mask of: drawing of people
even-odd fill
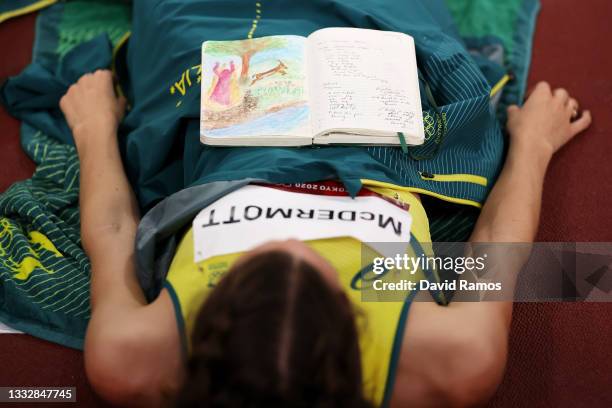
[[[235,66],[232,60],[229,68],[225,68],[225,63],[221,68],[218,61],[214,66],[213,71],[217,78],[216,84],[210,96],[210,99],[221,105],[228,106],[231,102],[231,89],[233,74],[235,70]]]

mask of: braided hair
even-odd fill
[[[177,406],[184,407],[349,407],[363,408],[372,406],[363,396],[362,375],[357,332],[354,313],[346,296],[330,286],[316,269],[306,262],[296,259],[284,251],[268,251],[255,256],[247,263],[229,271],[204,303],[200,309],[192,336],[192,353],[188,361],[186,379],[177,400]]]

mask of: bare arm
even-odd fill
[[[76,85],[71,87],[60,103],[72,130],[80,161],[80,193],[81,237],[83,246],[91,262],[93,271],[92,276],[91,298],[92,308],[101,313],[107,308],[133,309],[147,304],[133,272],[133,251],[136,230],[139,220],[138,207],[133,193],[124,173],[117,142],[117,126],[123,114],[124,103],[116,98],[112,88],[107,88],[108,84],[112,84],[112,78],[109,70],[83,76]],[[91,109],[87,102],[95,99],[95,109]],[[103,268],[105,272],[95,273]]]
[[[99,71],[82,77],[59,102],[72,131],[80,160],[80,192],[81,234],[83,246],[91,262],[91,299],[92,315],[87,332],[85,348],[85,359],[87,374],[94,388],[105,397],[123,405],[134,396],[150,406],[157,404],[160,395],[146,395],[145,389],[150,393],[159,393],[159,388],[173,388],[159,373],[167,374],[177,382],[179,378],[180,358],[178,336],[170,299],[165,291],[153,304],[148,305],[136,278],[134,260],[135,235],[139,219],[137,203],[124,172],[117,141],[117,127],[124,113],[125,102],[115,96],[110,71]]]
[[[486,202],[470,240],[474,242],[532,242],[537,232],[543,184],[545,173],[553,154],[575,136],[589,127],[591,122],[590,112],[586,110],[579,120],[571,121],[574,114],[578,112],[578,102],[563,89],[557,89],[553,92],[547,82],[540,82],[536,87],[523,107],[511,106],[508,110],[508,128],[510,135],[510,149],[502,172]]]
[[[578,109],[578,103],[563,89],[556,89],[553,93],[548,83],[540,82],[522,109],[512,105],[508,111],[508,128],[510,135],[510,146],[504,167],[482,210],[470,240],[476,243],[532,243],[538,229],[544,179],[548,165],[554,153],[575,136],[588,128],[591,122],[590,112],[586,111],[580,119],[572,122],[572,118]],[[510,325],[512,306],[511,302],[468,302],[452,305],[448,308],[459,309],[472,317],[485,312],[484,318],[488,319],[490,313],[495,314],[491,318],[504,323],[506,335]],[[514,287],[517,275],[529,255],[524,253],[518,264],[506,271],[509,275],[506,283]]]
[[[484,403],[492,395],[502,378],[507,354],[507,343],[512,311],[512,302],[455,302],[446,307],[441,307],[431,302],[418,302],[413,305],[407,325],[400,365],[403,370],[395,395],[397,406],[409,399],[421,400],[422,406],[456,405],[463,406]],[[544,176],[552,155],[568,141],[590,125],[591,119],[589,111],[574,123],[570,120],[579,106],[562,88],[552,92],[548,84],[540,82],[522,109],[515,106],[509,108],[508,128],[510,135],[510,146],[504,167],[482,210],[470,240],[471,242],[502,243],[528,243],[533,241],[538,227]],[[517,275],[526,259],[519,257],[504,269],[504,285],[513,289]]]

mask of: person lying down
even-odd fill
[[[512,308],[509,302],[457,302],[442,306],[435,302],[413,302],[404,325],[399,324],[406,310],[391,302],[361,303],[350,283],[360,251],[359,240],[331,235],[308,241],[294,239],[266,242],[247,252],[226,257],[214,265],[194,262],[194,231],[188,230],[178,246],[163,290],[153,302],[148,303],[136,278],[134,262],[134,242],[139,219],[138,206],[123,170],[116,134],[125,109],[125,100],[115,97],[111,72],[101,70],[82,76],[61,99],[60,106],[73,133],[81,164],[80,189],[82,243],[92,263],[91,297],[92,315],[85,342],[85,370],[94,389],[103,397],[117,404],[152,407],[175,403],[180,406],[248,406],[369,407],[388,403],[392,406],[469,406],[485,402],[493,393],[503,376]],[[523,107],[511,106],[508,110],[509,149],[502,171],[483,207],[471,237],[471,242],[532,242],[537,230],[543,180],[553,153],[590,125],[591,117],[587,111],[577,118],[578,102],[563,89],[553,89],[544,81],[536,86]],[[367,192],[377,209],[390,205],[388,197],[406,204],[413,219],[410,234],[418,243],[430,241],[427,214],[418,196],[403,189],[364,184],[363,192]],[[225,197],[218,211],[236,204],[247,195],[264,204],[292,195],[285,187],[248,185]],[[284,227],[300,236],[295,223],[287,222]],[[222,233],[205,239],[214,240],[232,239]],[[208,213],[210,223],[219,222]],[[249,236],[262,235],[256,229]],[[314,195],[311,200],[326,198]]]

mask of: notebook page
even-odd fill
[[[209,139],[218,139],[221,145],[224,139],[247,138],[256,139],[261,136],[273,135],[311,137],[308,96],[306,81],[306,41],[304,37],[287,35],[232,41],[207,41],[203,43],[202,52],[201,115],[201,134]]]
[[[370,130],[392,133],[401,132],[422,138],[422,115],[418,82],[414,44],[413,37],[400,33],[351,28],[327,28],[312,33],[308,39],[308,77],[311,102],[312,126],[315,134],[334,129],[354,129],[356,134],[361,130]]]

